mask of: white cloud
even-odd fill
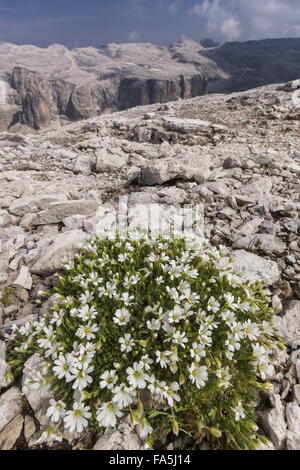
[[[199,25],[202,35],[209,36],[213,38],[229,41],[248,39],[268,38],[277,37],[294,37],[300,35],[300,0],[200,0],[189,11],[190,14],[199,18]]]
[[[139,35],[137,31],[133,31],[131,32],[130,32],[129,36],[129,40],[134,41],[136,41],[139,37]]]
[[[241,29],[239,21],[237,21],[234,17],[230,17],[224,21],[221,27],[221,30],[225,37],[226,36],[230,41],[234,41],[239,39],[241,35]]]
[[[172,2],[169,7],[169,10],[172,15],[176,15],[179,11],[179,10],[182,5],[182,0],[176,0]]]

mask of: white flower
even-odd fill
[[[109,370],[111,371],[106,371],[102,374],[100,378],[102,379],[99,384],[101,389],[102,389],[106,388],[110,390],[113,389],[114,386],[118,379],[118,377],[116,374],[116,370]]]
[[[86,368],[79,369],[73,368],[71,371],[73,375],[72,374],[71,380],[75,380],[72,386],[73,389],[77,389],[81,391],[94,381],[93,380],[92,377],[88,374],[92,373],[92,372],[94,368],[92,367],[84,367]]]
[[[59,312],[54,312],[52,313],[52,317],[50,321],[50,324],[55,324],[58,328],[62,323],[62,321],[65,314],[63,310],[61,309],[60,308]]]
[[[47,443],[48,445],[53,442],[58,441],[56,442],[60,442],[62,441],[62,437],[58,436],[55,431],[55,430],[51,425],[46,431],[42,433],[41,437],[35,442],[38,444],[40,444]]]
[[[183,348],[185,348],[185,343],[189,342],[188,341],[188,339],[186,337],[186,333],[184,332],[176,331],[172,339],[172,342],[179,345]]]
[[[95,324],[91,324],[90,322],[86,325],[82,325],[77,329],[76,334],[80,339],[87,339],[88,341],[95,338],[96,337],[94,333],[98,332],[99,329],[97,325]]]
[[[53,371],[56,376],[60,379],[64,378],[68,381],[72,380],[71,379],[71,375],[70,370],[73,365],[72,355],[68,354],[66,356],[60,355],[54,362],[55,366],[53,366]]]
[[[252,345],[253,351],[253,355],[256,360],[260,363],[264,362],[268,362],[268,354],[266,349],[258,343]]]
[[[232,377],[232,376],[229,372],[229,366],[224,367],[226,368],[219,369],[215,372],[217,377],[219,378],[219,384],[221,388],[226,389],[231,386],[230,380]]]
[[[75,402],[73,405],[73,410],[67,411],[66,415],[64,419],[65,426],[71,433],[75,432],[73,431],[81,433],[84,428],[88,426],[88,419],[91,417],[90,408],[89,406],[84,406],[84,403],[79,403]]]
[[[148,354],[144,355],[143,355],[140,361],[140,362],[145,370],[150,370],[151,366],[151,365],[153,362],[153,361],[149,356]]]
[[[55,401],[54,399],[50,399],[50,406],[47,411],[47,417],[51,418],[52,421],[56,423],[65,415],[65,410],[66,406],[64,402],[60,401]]]
[[[191,380],[193,384],[195,383],[197,388],[201,388],[205,386],[205,383],[208,379],[208,370],[206,366],[197,367],[195,363],[192,363],[191,367],[189,368],[190,376]]]
[[[167,368],[167,367],[170,363],[171,362],[170,359],[171,352],[169,351],[162,352],[160,351],[156,351],[156,357],[157,355],[156,362],[159,363],[162,368]]]
[[[226,345],[229,351],[233,352],[240,349],[241,345],[239,341],[240,340],[237,340],[235,335],[233,334],[229,334],[226,341],[225,340],[225,345]]]
[[[229,325],[235,323],[236,323],[236,318],[234,312],[233,312],[229,310],[226,310],[221,313],[221,315],[222,319]]]
[[[134,299],[134,296],[132,295],[130,296],[128,292],[125,292],[121,294],[120,299],[124,304],[126,306],[130,306],[132,303]]]
[[[148,379],[148,374],[146,374],[143,370],[143,369],[142,365],[135,362],[133,365],[133,368],[130,367],[126,369],[126,373],[129,375],[127,377],[129,384],[133,386],[131,387],[143,389],[147,386],[146,380]]]
[[[180,388],[178,383],[177,382],[173,382],[169,388],[169,386],[165,386],[164,390],[163,395],[167,400],[169,406],[172,407],[173,407],[175,401],[179,402],[180,400],[180,396],[176,393],[179,389]]]
[[[233,310],[236,310],[238,306],[235,302],[235,300],[234,296],[230,293],[225,293],[223,296],[223,297],[226,302],[227,306]]]
[[[195,342],[192,344],[192,348],[190,350],[191,357],[197,361],[200,361],[201,357],[205,357],[206,355],[205,346],[202,344]]]
[[[214,297],[211,297],[208,302],[207,306],[207,310],[209,311],[213,311],[215,313],[219,312],[220,304]]]
[[[132,334],[126,333],[124,336],[124,337],[119,338],[120,348],[122,352],[131,352],[135,343],[131,335]]]
[[[87,290],[82,294],[81,295],[79,298],[80,303],[83,305],[89,304],[93,298],[94,294],[91,292]]]
[[[252,341],[256,340],[260,335],[260,331],[257,324],[256,323],[252,323],[251,320],[247,320],[243,325],[244,331],[244,335],[250,339]]]
[[[84,321],[88,321],[96,318],[97,314],[97,312],[93,306],[85,305],[79,309],[78,318],[80,318]]]
[[[96,414],[96,418],[100,425],[100,426],[107,427],[115,427],[117,423],[117,418],[121,417],[123,413],[119,410],[117,404],[113,402],[110,402],[106,403],[98,410]]]
[[[149,435],[153,432],[153,429],[148,422],[145,417],[142,417],[137,426],[137,432],[139,436],[142,441],[146,440]]]
[[[182,294],[188,303],[193,304],[197,302],[200,298],[200,297],[197,293],[193,292],[192,292],[190,287],[183,289],[182,291],[181,289]]]
[[[244,325],[240,323],[236,322],[233,323],[229,325],[232,333],[237,341],[239,341],[245,337],[244,329]]]
[[[269,335],[273,335],[274,333],[274,329],[271,323],[266,321],[263,321],[261,327],[261,331],[265,334]]]
[[[157,331],[161,329],[161,321],[158,319],[151,319],[151,321],[149,320],[147,320],[146,325],[149,330],[153,331],[157,330]]]
[[[178,305],[175,305],[174,309],[169,312],[169,316],[168,317],[169,323],[177,323],[181,321],[184,318],[182,310]]]
[[[265,380],[266,380],[267,377],[271,377],[274,373],[275,369],[273,365],[269,363],[265,362],[261,362],[258,366],[258,370],[260,373],[262,379]]]
[[[127,324],[129,322],[130,318],[130,314],[128,310],[125,308],[121,308],[123,309],[119,309],[115,312],[115,316],[113,318],[114,323],[119,324],[117,325],[123,326]]]
[[[136,395],[136,392],[128,387],[123,383],[121,385],[116,387],[112,389],[113,396],[112,401],[117,404],[118,408],[122,409],[132,404]]]
[[[245,413],[240,400],[237,405],[235,407],[231,407],[231,408],[235,415],[235,420],[238,421],[245,418]]]
[[[115,282],[107,282],[105,286],[106,287],[99,287],[98,290],[100,296],[104,295],[110,298],[115,298],[117,295],[117,287]]]
[[[54,340],[54,333],[53,328],[51,325],[48,327],[44,327],[43,330],[46,336],[46,338],[38,339],[38,345],[42,348],[47,349],[51,347]]]

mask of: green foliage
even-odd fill
[[[156,439],[166,442],[174,436],[182,435],[188,447],[197,447],[206,438],[214,448],[233,449],[254,449],[261,440],[257,433],[254,404],[259,389],[267,387],[264,381],[273,371],[269,355],[274,340],[271,322],[273,314],[268,297],[262,283],[252,283],[243,279],[233,271],[226,248],[217,249],[208,244],[175,236],[137,236],[127,233],[93,239],[80,249],[73,259],[66,262],[55,289],[60,298],[45,319],[15,329],[10,340],[10,362],[16,374],[20,373],[27,358],[37,352],[44,356],[48,370],[45,377],[32,377],[30,381],[35,388],[51,382],[57,399],[50,402],[48,415],[57,426],[64,425],[72,431],[81,431],[88,426],[94,429],[116,425],[118,419],[128,414],[137,425],[139,435],[151,445]]]

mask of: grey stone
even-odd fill
[[[65,257],[70,255],[76,251],[81,243],[85,241],[88,235],[81,231],[75,231],[65,232],[56,236],[47,243],[43,248],[40,256],[30,269],[32,273],[42,275],[51,275],[62,267],[63,261]]]
[[[299,405],[300,405],[300,384],[296,384],[295,386],[294,384],[293,391],[293,398],[295,402]]]
[[[73,168],[74,173],[79,174],[90,175],[92,172],[93,167],[93,163],[92,158],[88,155],[79,155],[76,159],[76,160],[74,164],[74,170]]]
[[[36,353],[25,362],[23,370],[22,383],[22,392],[26,397],[30,405],[34,411],[36,418],[39,420],[40,424],[44,425],[48,423],[49,419],[46,415],[47,410],[49,406],[50,399],[53,398],[53,394],[51,390],[51,386],[52,385],[48,384],[37,389],[33,388],[29,382],[35,375],[40,373],[43,377],[45,375],[44,366],[44,359],[40,355]]]
[[[139,437],[135,431],[133,426],[128,420],[124,420],[117,428],[108,428],[99,438],[93,448],[93,450],[124,450],[128,451],[133,450],[142,450],[142,443]]]
[[[96,163],[96,170],[98,173],[107,172],[116,172],[121,170],[125,165],[127,163],[128,157],[125,153],[120,150],[114,154],[114,151],[109,151],[104,149],[96,153],[97,160]]]
[[[282,316],[274,316],[274,324],[279,331],[280,335],[288,345],[292,345],[293,341],[296,341],[300,339],[300,301],[291,301]]]
[[[210,158],[206,155],[194,153],[188,153],[183,155],[170,158],[165,158],[141,169],[140,178],[141,183],[148,186],[159,185],[172,180],[179,179],[196,181],[198,183],[202,183],[209,178],[210,172]]]
[[[282,448],[285,442],[286,436],[286,424],[283,417],[282,413],[278,413],[278,412],[274,407],[273,409],[259,412],[260,421],[263,428],[267,435],[271,440],[277,449]]]
[[[20,414],[11,420],[0,433],[0,450],[9,450],[13,449],[17,441],[21,434],[23,427],[24,420],[23,416]]]
[[[32,277],[30,273],[29,268],[25,266],[23,266],[20,271],[16,280],[15,280],[13,284],[15,287],[22,288],[29,290],[32,288]]]
[[[17,387],[12,387],[7,391],[0,396],[0,432],[18,415],[22,412],[22,395]]]
[[[286,418],[289,431],[296,435],[300,436],[300,407],[297,403],[291,402],[292,403],[287,403],[286,408]]]
[[[244,250],[237,250],[232,252],[232,256],[234,260],[233,266],[236,271],[241,274],[247,279],[251,281],[264,281],[267,285],[271,285],[276,283],[280,278],[280,272],[276,262],[274,262],[252,253],[250,253]]]
[[[29,213],[34,213],[47,208],[50,204],[57,203],[65,198],[62,196],[44,195],[36,196],[26,195],[28,196],[23,196],[19,199],[17,199],[13,202],[9,208],[9,212],[17,216],[24,216]]]
[[[87,215],[85,216],[93,215],[96,211],[99,204],[95,201],[81,199],[83,200],[77,200],[51,204],[45,211],[39,212],[31,224],[36,225],[42,225],[55,224],[63,221],[65,218],[76,215]]]
[[[267,254],[281,255],[285,251],[286,247],[285,243],[284,243],[278,238],[273,235],[267,234],[258,234],[254,235],[251,235],[239,238],[232,246],[232,248],[239,249],[245,249],[258,252],[263,252]]]

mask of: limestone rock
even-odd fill
[[[9,369],[9,367],[6,361],[0,356],[0,391],[4,388],[6,388],[11,382],[12,381],[8,380],[6,376]]]
[[[169,181],[179,179],[195,181],[202,184],[206,180],[207,180],[210,174],[210,161],[209,157],[201,154],[192,153],[190,154],[163,159],[141,169],[140,178],[141,183],[148,186],[159,185]]]
[[[282,316],[276,316],[274,319],[274,324],[279,331],[280,336],[282,337],[287,344],[291,345],[293,341],[300,340],[300,301],[291,301],[287,308]]]
[[[13,285],[16,287],[25,289],[30,290],[32,287],[32,278],[28,267],[24,266],[23,266],[20,271],[17,278],[14,282]]]
[[[291,402],[286,405],[286,415],[287,425],[290,432],[300,437],[300,407],[297,403]]]
[[[40,210],[44,210],[51,204],[57,203],[62,200],[64,200],[64,196],[43,195],[37,196],[26,195],[16,200],[10,205],[9,209],[10,213],[19,216],[23,216],[29,213],[34,213]]]
[[[93,214],[97,211],[98,203],[94,201],[82,199],[82,200],[67,201],[62,203],[55,203],[50,205],[45,211],[39,212],[35,218],[32,222],[33,225],[42,225],[55,224],[61,222],[66,218],[76,215],[84,215],[88,216]]]
[[[107,429],[102,436],[101,435],[92,450],[127,450],[125,451],[134,450],[142,450],[142,443],[136,432],[134,431],[134,427],[130,424],[129,420],[125,420],[116,428],[107,428]]]
[[[75,230],[76,231],[65,232],[56,236],[47,243],[43,248],[40,256],[30,269],[31,273],[42,275],[50,275],[60,269],[63,263],[64,258],[70,255],[78,249],[79,245],[86,240],[87,236],[84,232]]]
[[[262,257],[255,254],[250,253],[244,250],[237,250],[232,252],[232,256],[234,260],[233,266],[235,270],[241,274],[247,279],[251,281],[264,281],[267,285],[271,285],[275,283],[279,280],[280,276],[280,272],[276,262],[268,260]]]
[[[47,410],[49,406],[49,401],[53,396],[50,385],[43,386],[37,389],[33,388],[29,382],[33,376],[40,373],[42,376],[45,375],[44,366],[44,360],[39,354],[35,354],[28,359],[24,365],[22,381],[22,392],[26,397],[30,405],[34,411],[36,417],[42,425],[48,424],[49,420],[46,415]]]
[[[300,450],[300,438],[299,434],[294,434],[290,432],[288,432],[287,435],[287,450]]]
[[[274,236],[269,234],[258,234],[252,235],[242,237],[235,242],[232,246],[232,248],[237,249],[247,249],[253,251],[259,252],[263,252],[267,254],[281,255],[286,249],[286,245],[281,240]]]
[[[9,450],[13,449],[13,448],[21,434],[23,428],[24,420],[23,416],[19,414],[8,423],[5,427],[0,433],[0,450]]]
[[[121,170],[125,165],[128,159],[128,157],[125,153],[120,150],[116,151],[108,151],[106,148],[96,153],[97,160],[96,163],[96,170],[98,173],[107,172],[116,172]]]
[[[17,416],[21,413],[22,409],[22,395],[17,387],[13,387],[0,396],[0,432]]]
[[[89,175],[92,173],[93,167],[93,162],[90,156],[88,155],[79,155],[76,159],[75,163],[74,164],[74,173],[79,174]]]
[[[264,411],[259,413],[261,425],[277,449],[282,448],[285,442],[286,436],[286,424],[284,420],[283,415],[274,408],[273,409]]]

